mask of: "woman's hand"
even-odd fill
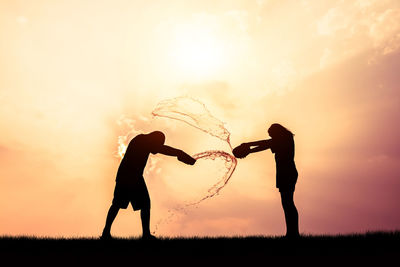
[[[233,154],[236,158],[245,158],[250,152],[250,146],[245,143],[242,143],[242,144],[236,147],[232,150]]]

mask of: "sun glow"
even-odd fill
[[[118,139],[118,147],[117,151],[116,156],[122,160],[123,156],[124,157],[126,150],[128,146],[127,141],[127,137],[125,136],[119,136]]]
[[[218,37],[214,29],[205,25],[190,24],[188,25],[181,25],[176,27],[173,36],[171,47],[171,62],[173,62],[173,67],[180,73],[190,77],[191,78],[204,78],[214,75],[226,64],[224,46],[222,41]]]

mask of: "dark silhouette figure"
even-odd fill
[[[239,158],[245,158],[249,153],[253,153],[269,149],[271,149],[272,153],[275,153],[276,169],[276,187],[278,188],[281,195],[281,201],[285,216],[286,226],[287,231],[286,236],[289,237],[299,237],[298,214],[293,198],[298,175],[294,160],[294,154],[295,154],[293,134],[287,129],[279,124],[273,123],[268,130],[268,134],[270,135],[271,139],[252,142],[242,144],[233,150],[234,155]]]
[[[139,134],[130,141],[125,154],[120,164],[117,174],[113,201],[108,213],[105,226],[101,238],[104,239],[112,239],[110,232],[112,224],[120,209],[126,209],[130,202],[135,211],[141,209],[141,216],[143,239],[154,239],[155,237],[150,234],[150,199],[146,185],[143,176],[143,172],[147,162],[150,153],[155,154],[159,153],[170,156],[176,156],[178,160],[187,164],[192,165],[197,161],[181,150],[173,148],[164,144],[165,140],[165,135],[159,131],[155,131],[148,134]]]

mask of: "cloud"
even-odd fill
[[[374,18],[374,22],[370,28],[369,34],[372,39],[374,47],[380,49],[384,55],[394,52],[400,48],[400,8],[395,9],[389,9],[378,15]]]
[[[263,93],[277,93],[278,95],[282,95],[293,89],[293,86],[295,83],[298,72],[294,66],[293,62],[289,60],[282,60],[275,65],[268,74],[268,80],[266,83],[266,91]]]
[[[328,45],[324,50],[320,60],[320,66],[321,68],[333,63],[369,50],[374,51],[369,62],[375,62],[377,57],[393,53],[399,50],[400,46],[400,12],[400,6],[398,1],[387,1],[361,0],[356,2],[344,1],[338,1],[334,6],[330,7],[322,17],[316,21],[316,30],[318,34]]]
[[[339,7],[335,7],[328,10],[328,12],[317,22],[317,26],[318,34],[323,35],[331,36],[333,35],[338,31],[347,28],[350,18]]]

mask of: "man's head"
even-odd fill
[[[160,131],[154,131],[148,134],[148,135],[150,147],[151,152],[153,153],[157,153],[159,148],[164,144],[165,140],[165,135]]]

